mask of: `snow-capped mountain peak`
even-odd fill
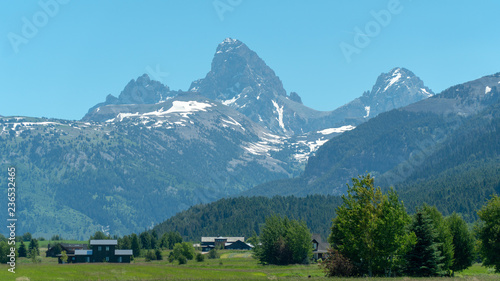
[[[366,114],[373,117],[382,112],[384,112],[394,108],[398,108],[433,96],[434,94],[429,88],[425,86],[422,80],[409,70],[401,67],[395,67],[387,73],[382,73],[378,78],[375,84],[370,92],[366,92],[361,98],[363,101]]]
[[[233,50],[238,48],[244,46],[243,42],[239,41],[240,40],[229,38],[225,38],[224,41],[219,44],[217,49],[216,51],[216,55],[218,54],[227,53],[233,51]]]

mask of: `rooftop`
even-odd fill
[[[239,240],[240,241],[244,242],[245,240],[245,238],[243,237],[201,237],[201,242],[215,242],[216,239],[227,239],[226,242],[235,242]]]
[[[90,240],[90,245],[118,245],[118,244],[117,240]]]
[[[115,255],[133,255],[133,251],[131,250],[115,250]]]
[[[75,250],[74,256],[75,255],[92,255],[92,250]]]

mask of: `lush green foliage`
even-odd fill
[[[156,260],[156,255],[154,251],[152,250],[148,250],[145,255],[145,261],[150,262],[148,261]]]
[[[179,255],[177,258],[177,260],[179,264],[179,265],[186,264],[187,262],[187,258],[183,255]]]
[[[66,252],[67,251],[62,251],[61,254],[61,260],[64,264],[65,263],[68,261],[68,256]]]
[[[348,187],[348,196],[342,196],[343,204],[337,208],[337,216],[333,221],[332,232],[329,238],[330,244],[352,262],[355,270],[358,274],[381,275],[386,274],[390,275],[395,265],[399,263],[407,248],[413,242],[412,235],[405,230],[410,219],[403,205],[394,191],[389,191],[387,195],[383,194],[380,188],[373,188],[373,178],[369,176],[353,178],[353,185]]]
[[[433,225],[433,229],[436,231],[437,235],[435,242],[438,244],[437,249],[440,253],[442,265],[441,269],[445,274],[449,275],[449,271],[453,264],[454,251],[453,244],[453,237],[448,226],[445,221],[443,215],[439,212],[435,206],[430,206],[425,204],[419,209],[429,217]]]
[[[33,252],[37,254],[35,255],[39,255],[40,254],[39,249],[39,247],[37,239],[33,238],[32,238],[29,244],[28,251],[28,253],[32,254]]]
[[[261,231],[259,238],[261,244],[254,247],[255,256],[262,264],[273,264],[282,265],[307,262],[312,256],[312,249],[311,245],[312,237],[310,232],[305,223],[295,220],[291,220],[286,217],[272,216],[267,218],[264,226]]]
[[[131,236],[131,248],[133,251],[133,255],[134,257],[138,257],[140,254],[140,249],[139,240],[136,234],[134,232]]]
[[[22,235],[22,240],[26,242],[27,242],[31,241],[32,237],[31,233],[27,232]]]
[[[30,250],[28,254],[28,258],[30,258],[33,264],[34,263],[40,263],[41,261],[41,260],[38,256],[39,254],[35,248],[34,248]]]
[[[475,243],[473,235],[469,229],[466,223],[459,214],[454,213],[446,218],[446,222],[453,238],[453,247],[454,251],[453,262],[451,268],[454,272],[457,271],[461,271],[471,266],[473,262],[475,254],[474,251],[474,245]]]
[[[181,235],[177,232],[166,232],[162,235],[160,245],[161,248],[172,249],[176,243],[182,243],[182,239]]]
[[[10,261],[10,257],[7,256],[10,255],[11,255],[11,244],[10,246],[4,236],[2,234],[0,241],[0,263],[6,264],[6,263]],[[19,256],[18,251],[16,251],[16,256]]]
[[[483,264],[487,266],[494,266],[497,273],[500,272],[500,196],[494,196],[478,213],[482,223],[478,231],[481,242],[481,251],[483,258]]]
[[[156,260],[163,260],[163,255],[161,250],[157,248],[154,252],[155,252]]]
[[[101,231],[99,231],[95,232],[92,236],[91,234],[89,241],[92,240],[101,240],[112,239],[110,238],[112,237],[108,236]]]
[[[429,214],[419,210],[415,215],[414,220],[410,228],[411,231],[415,233],[417,239],[416,243],[406,255],[406,259],[407,263],[405,273],[411,276],[436,276],[443,275],[443,257],[438,249],[438,234],[431,218]]]
[[[207,257],[209,259],[216,259],[220,258],[219,252],[215,249],[212,249],[208,252]]]
[[[199,262],[203,262],[205,260],[205,256],[201,253],[197,253],[196,256],[196,261]]]
[[[21,241],[20,244],[20,246],[18,250],[18,256],[21,257],[27,257],[27,250],[25,245],[23,241]]]
[[[152,244],[154,244],[153,240],[152,242],[152,237],[149,232],[145,231],[145,232],[140,233],[139,237],[141,245],[141,248],[146,249],[150,249],[154,248]]]
[[[188,259],[188,260],[192,260],[195,256],[195,250],[192,244],[187,242],[183,242],[181,243],[177,243],[174,245],[173,254],[174,258],[177,259],[181,256],[182,256]]]

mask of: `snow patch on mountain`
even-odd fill
[[[258,142],[248,143],[241,147],[249,153],[255,155],[265,155],[270,156],[269,151],[277,151],[280,149],[276,147],[268,144],[268,142],[264,141],[260,141]]]
[[[229,99],[221,102],[225,105],[228,106],[232,104],[241,97],[241,93],[239,94],[231,99]]]
[[[419,89],[427,95],[427,97],[429,97],[433,96],[433,94],[428,92],[425,88],[423,88]]]
[[[342,133],[346,131],[352,130],[356,127],[351,125],[347,125],[345,126],[344,126],[336,128],[329,128],[316,132],[324,135],[328,135],[334,133]]]
[[[299,162],[303,162],[307,161],[310,156],[321,146],[329,140],[330,139],[324,138],[320,138],[314,141],[310,141],[302,140],[297,142],[297,147],[303,147],[298,150],[299,153],[297,153],[293,154],[293,157]]]
[[[283,106],[279,107],[279,106],[276,101],[272,100],[272,102],[274,106],[275,107],[278,114],[278,118],[277,119],[279,123],[279,125],[283,130],[285,133],[286,131],[283,120]]]
[[[325,139],[321,138],[313,142],[307,142],[306,144],[310,149],[311,152],[315,152],[319,147],[328,141],[328,139]]]
[[[268,133],[264,132],[262,137],[261,138],[266,141],[271,143],[279,145],[283,144],[287,137],[286,137],[275,135]]]
[[[124,118],[137,117],[141,115],[137,112],[135,113],[119,113],[115,118],[107,120],[106,122],[108,123],[115,122],[115,121],[122,122]]]
[[[491,90],[492,89],[488,86],[486,86],[485,90],[485,94],[488,94]]]
[[[370,113],[370,111],[371,107],[369,106],[365,106],[364,108],[366,112],[366,115],[362,117],[365,118],[369,117]]]
[[[228,120],[222,119],[220,120],[226,123],[234,126],[238,126],[244,131],[246,131],[246,129],[238,122],[233,118],[229,116],[227,116],[227,117],[232,120]],[[225,128],[224,124],[223,125]]]
[[[211,104],[195,101],[174,101],[169,109],[165,112],[163,107],[158,110],[141,114],[140,112],[132,113],[120,113],[114,118],[104,121],[108,123],[115,122],[122,122],[126,118],[136,117],[145,118],[149,118],[150,116],[154,116],[158,117],[167,115],[173,113],[177,113],[183,117],[188,119],[188,115],[192,114],[198,111],[206,111],[206,107],[207,108],[214,106]]]
[[[243,143],[245,144],[241,147],[249,153],[256,155],[263,155],[270,156],[270,151],[280,151],[288,138],[283,136],[280,136],[265,132],[259,137],[260,141],[248,143]]]
[[[196,101],[174,101],[172,107],[165,112],[165,114],[172,113],[192,113],[198,111],[206,111],[206,108],[212,107],[212,105],[207,103],[204,103]]]
[[[11,125],[13,126],[13,130],[16,130],[17,126],[26,128],[24,129],[29,129],[34,126],[39,126],[58,125],[62,125],[61,123],[53,122],[21,122],[17,123],[17,122],[15,123],[6,123],[7,125]]]
[[[393,72],[393,76],[389,82],[389,84],[384,88],[384,92],[385,91],[391,86],[398,81],[399,81],[399,80],[402,76],[400,72],[400,70],[399,68],[397,69]]]

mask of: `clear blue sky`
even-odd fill
[[[0,0],[2,4],[0,34],[0,116],[26,116],[80,119],[90,107],[104,100],[108,94],[118,95],[127,83],[145,73],[160,70],[159,80],[173,89],[187,90],[191,82],[205,76],[209,69],[217,45],[226,37],[238,38],[259,54],[281,79],[287,92],[297,91],[307,106],[320,110],[332,110],[352,100],[371,88],[379,74],[397,66],[405,67],[411,70],[437,93],[450,86],[500,71],[500,42],[498,16],[500,1],[419,1],[401,0],[399,6],[388,8],[394,2],[387,0],[378,1],[328,0],[321,1],[267,0],[131,1],[127,0],[95,1],[41,0],[40,3],[57,3],[57,10],[52,4],[46,12],[38,1],[22,1]],[[369,44],[355,44],[356,27],[363,31],[367,28],[371,35]],[[353,45],[358,50],[347,60],[340,47],[342,43]],[[382,24],[376,23],[373,13],[386,9],[392,18],[383,18]],[[32,23],[38,30],[29,29]]]

